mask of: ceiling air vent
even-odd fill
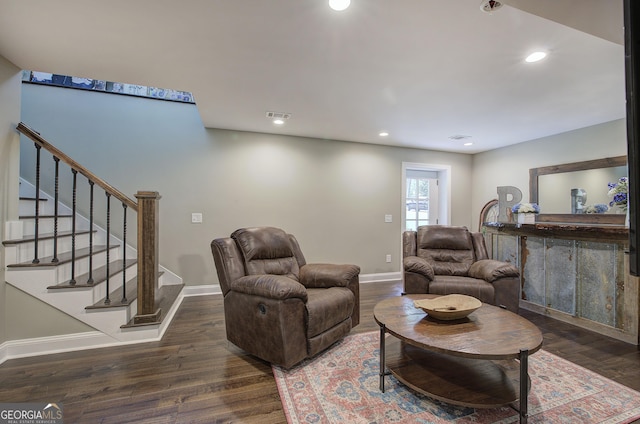
[[[447,138],[454,141],[462,140],[467,139],[472,137],[468,135],[462,135],[458,134],[456,135],[452,135]]]
[[[270,119],[279,119],[286,120],[290,118],[291,117],[291,113],[269,111],[266,112],[266,117]]]

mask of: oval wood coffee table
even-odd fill
[[[528,375],[528,356],[541,348],[543,340],[542,334],[536,326],[524,318],[505,309],[485,304],[465,318],[451,321],[441,321],[430,317],[422,310],[413,305],[414,300],[437,297],[435,295],[404,295],[383,300],[374,307],[374,317],[380,328],[380,389],[384,393],[384,378],[388,369],[399,381],[413,389],[430,397],[453,404],[478,408],[492,408],[507,405],[514,407],[520,413],[520,422],[527,422],[527,404],[530,382]],[[386,332],[395,337],[386,341]],[[513,405],[519,400],[519,410]]]

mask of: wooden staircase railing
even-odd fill
[[[159,322],[160,309],[156,309],[155,294],[158,282],[159,271],[158,254],[158,202],[161,196],[156,192],[140,191],[136,194],[137,202],[127,196],[106,182],[47,141],[38,133],[21,122],[16,129],[35,143],[36,155],[35,185],[34,248],[33,265],[39,264],[38,246],[40,213],[39,206],[42,163],[41,152],[43,148],[53,156],[54,166],[54,198],[55,206],[53,230],[53,238],[54,242],[52,263],[57,263],[58,227],[58,209],[60,172],[59,167],[60,162],[69,166],[72,174],[72,195],[71,274],[70,285],[75,285],[75,251],[77,192],[77,180],[78,174],[86,178],[89,185],[89,230],[94,226],[94,186],[102,187],[106,196],[106,296],[104,301],[105,305],[111,304],[109,285],[109,256],[111,232],[111,197],[121,202],[123,210],[122,221],[123,258],[122,263],[122,298],[119,302],[126,303],[126,253],[127,211],[131,210],[138,213],[137,228],[137,256],[138,260],[137,275],[138,292],[137,297],[137,314],[133,319],[133,325]],[[93,247],[92,231],[89,231],[89,269],[88,284],[93,283],[91,258]]]

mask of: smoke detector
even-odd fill
[[[485,12],[490,13],[495,11],[499,9],[503,6],[503,2],[496,0],[482,0],[482,1],[480,5],[480,9]]]

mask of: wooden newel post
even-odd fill
[[[161,311],[155,304],[155,291],[158,283],[159,269],[159,201],[161,197],[158,192],[144,191],[138,191],[135,196],[138,200],[138,215],[137,234],[138,242],[137,265],[137,282],[138,286],[137,309],[137,314],[134,318],[134,324],[154,323],[159,322]]]

